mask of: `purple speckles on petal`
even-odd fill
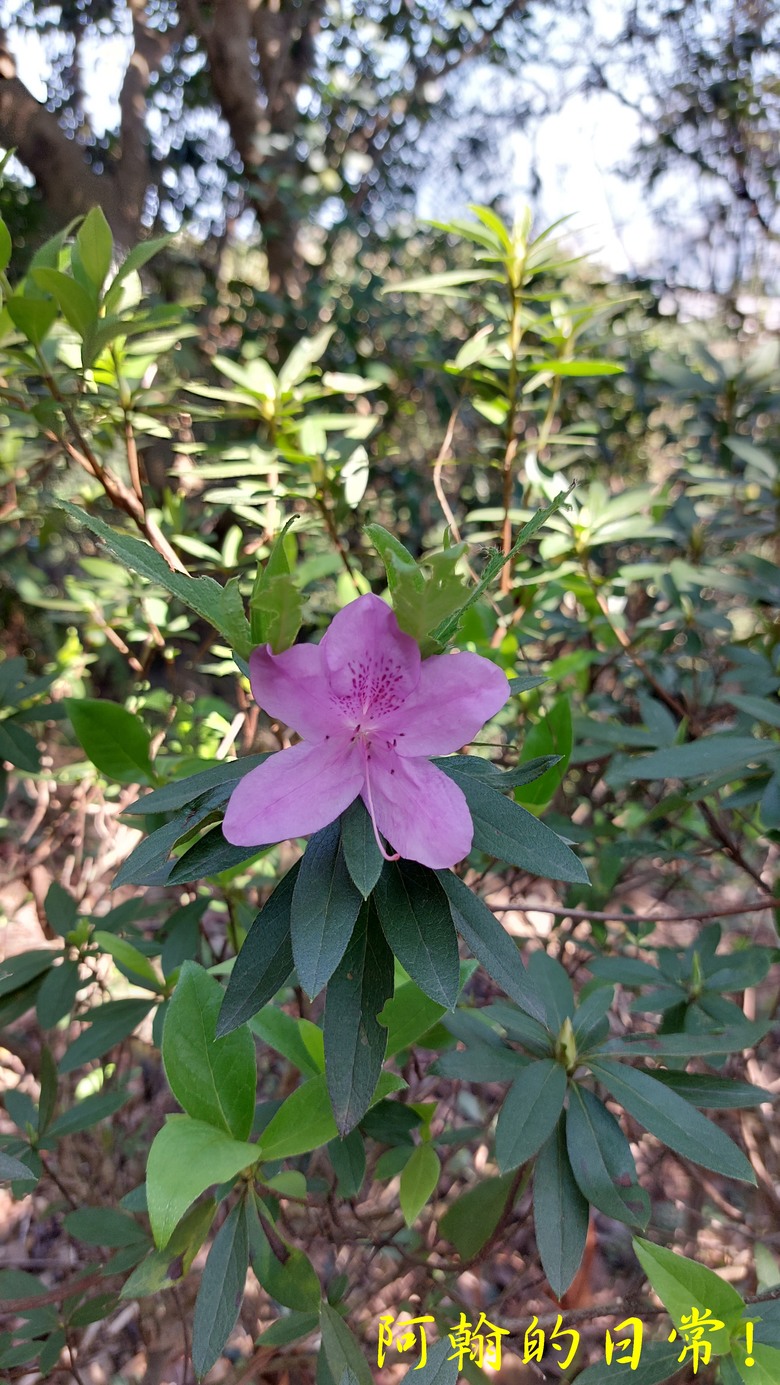
[[[404,667],[384,653],[349,661],[346,667],[349,675],[349,687],[347,691],[331,690],[331,698],[334,705],[343,716],[349,720],[358,719],[354,729],[359,733],[363,725],[368,730],[402,707],[408,695]]]

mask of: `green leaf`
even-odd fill
[[[90,1128],[112,1115],[124,1105],[129,1096],[126,1088],[119,1091],[96,1093],[85,1097],[68,1110],[62,1113],[54,1122],[49,1130],[50,1137],[60,1139],[65,1136]]]
[[[284,1261],[277,1256],[258,1217],[254,1215],[250,1221],[250,1249],[252,1268],[259,1283],[274,1300],[295,1311],[311,1312],[319,1309],[322,1296],[320,1282],[310,1261],[304,1253],[287,1245],[276,1235],[273,1241],[281,1254],[284,1250]]]
[[[14,1157],[0,1151],[0,1181],[6,1182],[20,1180],[36,1180],[36,1175],[29,1167]]]
[[[217,1206],[216,1200],[212,1197],[196,1205],[181,1219],[165,1247],[160,1250],[154,1250],[133,1272],[120,1291],[120,1298],[143,1297],[157,1293],[182,1279],[188,1272],[212,1224]]]
[[[124,884],[167,884],[173,863],[170,859],[170,854],[176,843],[186,835],[197,824],[190,810],[185,807],[167,823],[153,831],[137,845],[123,863],[112,882],[113,890]]]
[[[170,1116],[153,1141],[149,1154],[147,1169],[147,1199],[149,1216],[156,1245],[161,1248],[167,1244],[185,1211],[208,1187],[229,1181],[244,1169],[256,1164],[260,1156],[260,1146],[236,1141],[213,1127],[189,1116]]]
[[[83,338],[89,331],[97,317],[97,305],[84,288],[71,277],[57,270],[43,267],[31,270],[33,281],[41,288],[51,294],[69,325]]]
[[[435,1343],[428,1352],[426,1365],[421,1368],[417,1366],[410,1368],[403,1378],[403,1385],[457,1385],[459,1369],[457,1356],[453,1356],[452,1345],[449,1335],[445,1335],[442,1339]]]
[[[70,1235],[87,1244],[114,1248],[118,1248],[147,1242],[147,1234],[139,1224],[128,1214],[112,1208],[96,1206],[81,1208],[66,1215],[64,1221],[65,1227]]]
[[[780,1350],[760,1343],[755,1343],[750,1353],[751,1365],[747,1364],[745,1358],[747,1354],[744,1342],[738,1342],[733,1349],[733,1360],[740,1378],[747,1385],[775,1385],[780,1376]]]
[[[149,999],[139,1000],[127,999],[106,1002],[89,1012],[89,1024],[69,1047],[59,1063],[59,1072],[64,1074],[72,1071],[93,1059],[101,1057],[135,1030],[152,1008],[152,1003]]]
[[[366,1361],[353,1335],[340,1315],[327,1303],[323,1302],[320,1311],[320,1322],[322,1337],[322,1349],[329,1369],[334,1379],[340,1385],[345,1372],[351,1371],[356,1379],[357,1385],[372,1385],[372,1377]]]
[[[353,1198],[358,1196],[364,1180],[366,1171],[366,1154],[364,1142],[359,1130],[353,1130],[345,1138],[331,1141],[327,1147],[330,1161],[337,1178],[337,1191],[340,1197]]]
[[[48,949],[23,952],[0,962],[0,998],[24,987],[51,967],[57,954]]]
[[[577,1085],[572,1085],[566,1121],[567,1149],[572,1170],[583,1195],[604,1214],[627,1224],[645,1226],[651,1212],[646,1192],[638,1186],[635,1165],[628,1142],[616,1120],[593,1094]]]
[[[407,1226],[411,1226],[436,1189],[441,1169],[440,1161],[433,1147],[428,1141],[416,1146],[401,1175],[400,1182],[400,1204]]]
[[[97,929],[92,935],[92,941],[104,951],[109,954],[125,973],[130,973],[133,980],[157,993],[162,993],[165,989],[150,960],[127,940],[116,936],[109,932]]]
[[[17,768],[30,773],[37,773],[40,769],[40,755],[34,738],[11,718],[6,718],[0,722],[0,761],[6,760]]]
[[[305,1082],[286,1099],[262,1133],[260,1144],[263,1160],[268,1161],[297,1156],[327,1143],[339,1135],[331,1108],[325,1076],[321,1075]],[[393,1074],[383,1072],[372,1098],[372,1104],[379,1101],[391,1091],[406,1085]]]
[[[21,333],[35,346],[40,346],[58,316],[57,304],[46,300],[33,298],[15,294],[7,299],[6,309],[11,320]]]
[[[516,800],[525,805],[533,805],[538,808],[548,803],[552,798],[565,775],[572,749],[572,721],[570,701],[567,695],[561,695],[551,706],[545,716],[531,726],[523,742],[522,754],[524,763],[546,756],[558,757],[555,765],[528,785],[520,786],[515,795]]]
[[[55,503],[102,540],[117,559],[132,571],[166,589],[218,630],[241,658],[248,658],[252,649],[250,626],[243,613],[237,611],[231,591],[205,575],[195,578],[172,570],[160,555],[149,545],[143,541],[112,529],[100,520],[66,501],[57,499]]]
[[[662,1385],[678,1374],[683,1368],[678,1361],[680,1350],[680,1343],[673,1344],[651,1342],[642,1345],[641,1358],[635,1370],[629,1363],[619,1364],[614,1359],[607,1370],[609,1385]],[[605,1385],[605,1372],[603,1363],[597,1362],[577,1376],[578,1385]]]
[[[754,1106],[775,1100],[773,1093],[748,1083],[740,1082],[730,1078],[721,1078],[708,1075],[654,1069],[652,1076],[698,1108],[711,1109],[736,1109]]]
[[[587,872],[576,856],[557,834],[518,804],[508,799],[491,787],[455,769],[446,769],[447,773],[464,792],[474,824],[474,846],[498,859],[527,870],[535,876],[589,884]]]
[[[560,1298],[574,1279],[582,1259],[585,1247],[589,1218],[588,1204],[575,1179],[568,1156],[566,1141],[566,1120],[562,1117],[555,1131],[541,1151],[534,1167],[534,1216],[536,1239],[542,1265],[554,1294]]]
[[[128,275],[139,270],[155,255],[168,246],[173,238],[172,234],[167,234],[136,244],[130,251],[119,267],[112,281],[106,294],[107,300],[110,292],[120,285]]]
[[[484,1178],[453,1201],[439,1222],[439,1230],[456,1248],[462,1259],[469,1260],[479,1252],[493,1234],[505,1209],[514,1180],[512,1173],[501,1176]]]
[[[237,1320],[243,1297],[249,1261],[246,1205],[243,1200],[234,1206],[216,1235],[204,1267],[196,1300],[193,1323],[192,1350],[193,1365],[199,1378],[205,1375],[217,1361]]]
[[[436,295],[449,293],[455,288],[465,285],[489,282],[502,282],[502,275],[484,269],[442,271],[436,274],[421,276],[403,281],[399,283],[394,282],[387,284],[380,290],[381,294],[414,292]]]
[[[397,988],[382,1010],[379,1016],[381,1023],[388,1027],[386,1057],[391,1057],[412,1044],[430,1029],[446,1012],[446,1008],[432,1000],[413,982],[407,982]]]
[[[79,964],[74,960],[65,958],[59,966],[53,967],[48,972],[38,993],[36,1003],[36,1011],[40,1025],[44,1029],[52,1028],[72,1010],[78,991],[89,982],[81,980]]]
[[[167,1011],[163,1033],[162,1056],[169,1084],[174,1095],[189,1116],[223,1130],[239,1140],[246,1140],[251,1133],[254,1117],[257,1079],[254,1042],[248,1029],[242,1026],[223,1038],[215,1038],[216,1021],[223,998],[223,991],[218,982],[194,962],[186,961],[183,966]]]
[[[557,1125],[565,1098],[567,1086],[566,1072],[560,1064],[547,1058],[530,1064],[516,1076],[501,1109],[496,1128],[496,1159],[502,1172],[510,1171],[529,1160],[548,1139]]]
[[[517,945],[502,927],[488,906],[451,871],[435,871],[449,901],[454,925],[473,954],[489,974],[524,1011],[543,1022],[545,1018],[544,1005],[522,962]]]
[[[371,1103],[381,1071],[387,1042],[387,1030],[376,1018],[393,992],[394,973],[393,959],[370,903],[362,906],[352,939],[328,987],[324,1020],[324,1032],[327,1086],[339,1133],[342,1137],[356,1126]]]
[[[276,655],[292,647],[300,628],[303,618],[303,599],[291,574],[281,573],[266,578],[262,586],[254,589],[250,602],[250,617],[254,638],[260,643],[269,644]]]
[[[13,253],[13,245],[10,233],[4,221],[0,220],[0,272],[5,271],[9,264]]]
[[[349,874],[341,847],[340,824],[337,820],[310,837],[295,883],[291,909],[291,936],[294,962],[301,985],[313,999],[329,981],[345,953],[361,907],[362,899]]]
[[[268,1005],[248,1022],[251,1031],[282,1055],[303,1074],[316,1076],[325,1071],[323,1034],[319,1027],[307,1019],[296,1019],[273,1005]]]
[[[255,1341],[255,1346],[286,1346],[302,1339],[319,1329],[319,1313],[299,1313],[293,1311],[278,1319],[261,1333]]]
[[[335,326],[327,326],[310,338],[305,338],[296,343],[278,373],[279,393],[288,392],[310,375],[313,367],[322,357],[335,330]]]
[[[44,909],[49,927],[62,938],[75,928],[78,917],[78,906],[70,894],[56,881],[52,881],[47,892],[44,904]]]
[[[165,813],[191,806],[198,801],[207,802],[209,811],[220,806],[228,800],[238,780],[269,757],[266,752],[218,764],[197,774],[178,779],[138,799],[123,811],[128,815],[143,815]]]
[[[503,567],[514,558],[553,514],[566,504],[569,491],[564,491],[554,498],[549,506],[537,512],[521,531],[508,554],[502,554],[491,550],[491,555],[484,569],[481,579],[471,591],[464,604],[432,631],[432,639],[441,646],[445,646],[458,630],[463,616],[470,607],[477,602],[485,591],[490,589]]]
[[[688,1102],[647,1074],[620,1064],[600,1060],[591,1064],[594,1076],[604,1084],[615,1099],[641,1124],[663,1142],[682,1156],[728,1177],[755,1184],[755,1175],[743,1153],[718,1127],[704,1117]]]
[[[607,770],[606,782],[615,788],[631,782],[667,779],[686,780],[731,773],[736,776],[746,773],[750,765],[773,759],[780,751],[780,744],[774,741],[723,734],[704,737],[686,744],[656,751],[647,756],[633,757],[626,764]]]
[[[567,1018],[572,1019],[575,1012],[575,1005],[572,984],[562,964],[542,950],[535,950],[529,961],[529,973],[532,981],[541,995],[545,1006],[547,1025],[552,1032],[557,1034]]]
[[[359,796],[341,816],[341,843],[345,861],[352,881],[366,900],[372,892],[382,871],[383,859],[377,843],[371,819]]]
[[[108,223],[100,207],[96,206],[91,209],[85,218],[77,234],[76,239],[82,265],[87,274],[97,289],[101,289],[110,269],[113,252],[113,237]]]
[[[375,890],[374,897],[383,931],[394,953],[411,977],[427,995],[448,1009],[454,1008],[459,990],[459,961],[456,935],[446,894],[433,872],[413,862],[401,861],[386,864]]]
[[[66,698],[65,705],[76,737],[91,762],[106,776],[124,783],[137,783],[155,777],[149,755],[150,736],[140,719],[120,705],[101,699],[80,699]]]
[[[237,957],[226,991],[216,1028],[217,1037],[222,1037],[248,1020],[266,1005],[286,982],[293,969],[293,962],[290,932],[292,897],[299,867],[297,863],[283,878],[256,917]]]
[[[564,377],[597,377],[624,373],[625,367],[617,363],[599,359],[585,360],[552,360],[546,358],[532,364],[530,368],[536,370],[540,373]]]
[[[634,1034],[611,1040],[604,1044],[601,1052],[606,1056],[616,1055],[632,1057],[650,1056],[656,1058],[687,1056],[721,1055],[752,1048],[768,1033],[772,1026],[773,1020],[750,1021],[725,1029],[703,1034]]]
[[[703,1315],[709,1310],[710,1315],[724,1323],[724,1328],[706,1331],[706,1339],[711,1345],[714,1356],[729,1353],[731,1334],[741,1320],[744,1304],[741,1297],[733,1287],[708,1268],[682,1256],[636,1236],[632,1242],[637,1257],[651,1285],[666,1308],[679,1333],[684,1328],[683,1317],[690,1317],[693,1308]]]
[[[173,885],[186,883],[203,879],[210,879],[250,861],[268,848],[236,846],[226,841],[220,825],[207,832],[178,858],[171,870],[166,883]]]

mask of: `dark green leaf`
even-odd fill
[[[361,895],[349,876],[340,841],[340,825],[338,820],[311,837],[300,865],[294,889],[291,910],[291,937],[295,967],[302,986],[311,998],[317,995],[330,979],[345,953],[362,903]]]
[[[118,1091],[88,1095],[71,1108],[60,1115],[50,1128],[49,1134],[51,1138],[60,1138],[92,1127],[102,1120],[107,1119],[123,1106],[129,1097],[126,1088]]]
[[[20,770],[31,773],[40,771],[40,755],[34,738],[11,718],[5,718],[0,723],[0,761],[7,761]]]
[[[323,1302],[320,1312],[320,1321],[322,1336],[322,1349],[330,1371],[335,1380],[340,1383],[343,1375],[347,1371],[352,1371],[356,1378],[358,1385],[372,1385],[371,1373],[356,1341],[343,1319],[329,1304]]]
[[[454,924],[469,948],[488,973],[524,1011],[540,1021],[545,1019],[544,1005],[533,982],[529,977],[523,964],[516,944],[502,927],[488,906],[451,871],[437,871],[436,874],[449,900]]]
[[[69,1047],[60,1062],[59,1069],[62,1074],[72,1071],[93,1059],[101,1057],[130,1034],[139,1025],[149,1012],[152,1003],[149,999],[141,1000],[126,999],[106,1002],[89,1013],[90,1023]]]
[[[537,1245],[544,1270],[554,1294],[560,1298],[574,1279],[584,1254],[589,1218],[588,1204],[578,1186],[570,1165],[566,1144],[565,1119],[561,1118],[555,1131],[538,1155],[534,1171],[534,1219]]]
[[[66,957],[59,966],[53,967],[49,970],[38,993],[36,1004],[38,1020],[43,1029],[53,1028],[63,1018],[71,1012],[78,992],[86,982],[82,981],[78,962]]]
[[[377,843],[371,819],[359,796],[341,817],[341,838],[344,857],[350,876],[364,898],[368,898],[375,886],[382,871],[383,859]]]
[[[525,809],[490,786],[459,771],[446,770],[464,792],[474,824],[474,846],[497,859],[522,868],[537,876],[589,884],[587,873],[579,860],[559,836]]]
[[[648,1195],[638,1186],[635,1166],[628,1142],[616,1120],[590,1091],[572,1085],[566,1121],[567,1148],[571,1167],[583,1195],[606,1215],[630,1225],[646,1226],[650,1209]]]
[[[555,1034],[559,1033],[564,1021],[574,1015],[574,996],[572,986],[567,973],[560,963],[542,950],[535,950],[529,959],[529,972],[532,983],[540,994],[544,1003],[548,1028]]]
[[[502,1107],[496,1127],[496,1159],[502,1171],[512,1170],[530,1159],[550,1136],[558,1122],[565,1098],[567,1085],[566,1072],[561,1065],[548,1058],[530,1064],[516,1076]]]
[[[453,1354],[451,1341],[449,1335],[445,1335],[442,1339],[434,1344],[428,1352],[426,1365],[422,1367],[416,1366],[411,1368],[403,1378],[403,1385],[457,1385],[459,1374],[458,1357]]]
[[[638,1121],[664,1143],[684,1157],[726,1176],[750,1183],[755,1183],[755,1175],[743,1153],[718,1127],[704,1117],[688,1102],[647,1074],[620,1064],[601,1060],[591,1065],[594,1076],[604,1084],[615,1099]]]
[[[6,1182],[18,1180],[30,1180],[35,1181],[36,1175],[29,1167],[16,1158],[0,1151],[0,1181]]]
[[[175,780],[137,800],[123,811],[128,815],[144,815],[170,812],[189,806],[208,795],[208,811],[227,802],[238,780],[268,758],[268,753],[244,756],[237,760],[220,763],[199,773]]]
[[[672,1345],[665,1343],[650,1342],[642,1346],[640,1362],[634,1370],[628,1362],[619,1365],[614,1358],[608,1369],[609,1385],[660,1385],[673,1379],[683,1369],[678,1360],[680,1354],[679,1343]],[[605,1385],[605,1370],[602,1362],[590,1366],[577,1377],[578,1385]]]
[[[634,1057],[650,1056],[655,1058],[689,1056],[721,1055],[752,1048],[764,1037],[772,1026],[772,1020],[748,1021],[732,1028],[703,1034],[635,1034],[607,1041],[601,1050],[604,1056],[615,1055]]]
[[[294,886],[300,866],[298,862],[280,882],[254,921],[239,953],[228,984],[216,1028],[217,1035],[221,1037],[245,1022],[266,1005],[284,984],[293,969],[290,922]]]
[[[223,835],[220,825],[209,831],[182,854],[172,867],[166,882],[171,885],[187,883],[216,876],[252,860],[268,848],[237,846],[227,842]]]
[[[248,1246],[247,1217],[245,1204],[242,1200],[234,1206],[215,1237],[202,1274],[194,1311],[192,1344],[193,1365],[199,1377],[205,1375],[217,1361],[237,1320],[242,1301],[249,1261]]]
[[[456,934],[447,897],[435,873],[413,862],[386,863],[374,895],[381,925],[392,950],[411,977],[427,995],[448,1009],[454,1008],[459,990],[459,962]]]
[[[247,1028],[242,1026],[226,1036],[216,1040],[215,1025],[224,994],[219,983],[193,962],[185,961],[169,1005],[163,1033],[162,1056],[171,1090],[188,1115],[222,1129],[239,1140],[247,1140],[252,1129],[256,1096],[256,1066],[254,1042]]]
[[[79,914],[77,903],[67,891],[56,881],[52,881],[47,892],[44,904],[46,919],[51,929],[60,936],[64,937],[75,928]]]
[[[147,1234],[131,1216],[112,1208],[97,1207],[84,1207],[67,1214],[64,1220],[66,1229],[70,1235],[87,1244],[114,1248],[147,1242]]]
[[[327,1147],[330,1161],[337,1178],[337,1190],[340,1196],[346,1198],[357,1197],[364,1181],[366,1170],[366,1155],[364,1142],[359,1130],[352,1130],[345,1138],[331,1141]]]
[[[327,1085],[339,1133],[344,1136],[358,1123],[370,1105],[382,1067],[387,1041],[387,1030],[376,1018],[393,992],[393,959],[377,921],[371,902],[363,905],[349,946],[329,985],[324,1018],[324,1030]]]
[[[654,1069],[652,1076],[698,1108],[711,1109],[734,1109],[754,1106],[775,1100],[773,1093],[753,1085],[732,1079],[699,1074]]]

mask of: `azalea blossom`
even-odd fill
[[[400,629],[393,611],[375,595],[363,595],[338,612],[319,644],[301,644],[275,655],[268,644],[254,651],[250,663],[251,686],[256,701],[268,715],[285,723],[300,735],[302,741],[273,755],[241,779],[230,798],[223,826],[224,837],[232,844],[257,847],[311,834],[331,823],[360,795],[369,813],[379,847],[386,859],[407,858],[437,869],[449,868],[467,855],[472,845],[473,825],[463,791],[427,757],[451,754],[469,742],[506,701],[510,691],[505,673],[489,660],[468,651],[422,658],[416,641]],[[388,854],[381,837],[385,838],[395,854]]]

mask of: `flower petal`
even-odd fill
[[[313,833],[335,820],[357,796],[364,782],[364,760],[360,748],[344,736],[313,744],[302,742],[275,754],[240,780],[229,801],[223,825],[223,834],[230,843],[244,846],[265,845]]]
[[[344,727],[328,694],[322,653],[319,645],[301,644],[275,655],[268,644],[256,649],[250,657],[250,677],[253,696],[260,707],[270,716],[281,721],[309,741],[320,741]]]
[[[320,644],[331,692],[345,715],[349,716],[352,725],[373,724],[399,707],[419,682],[421,660],[419,649],[414,639],[400,630],[394,613],[382,600],[371,594],[366,594],[347,605],[335,616]]]
[[[450,754],[472,741],[485,723],[503,706],[510,694],[509,683],[503,671],[488,659],[470,652],[432,656],[423,661],[418,685],[399,710],[381,721],[381,734],[397,741],[396,750],[402,756],[429,756]]]
[[[473,826],[464,793],[448,776],[424,759],[403,759],[393,750],[372,742],[366,787],[361,794],[369,810],[373,807],[377,827],[401,856],[435,869],[443,869],[453,866],[467,855],[472,845]]]

